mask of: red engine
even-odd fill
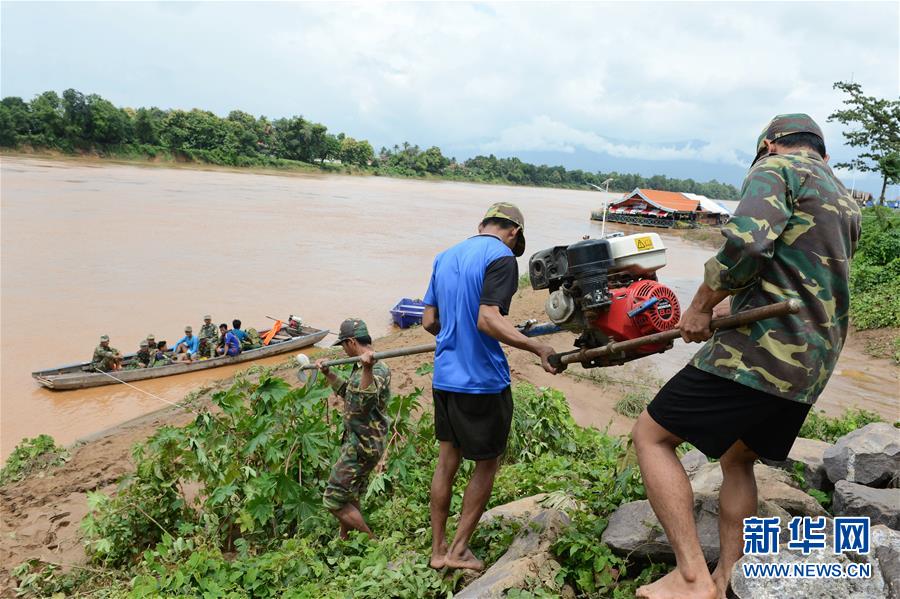
[[[623,288],[611,289],[611,303],[606,311],[593,312],[587,323],[589,327],[597,329],[614,341],[621,341],[672,329],[678,324],[680,317],[680,307],[674,291],[668,287],[654,280],[638,280]],[[667,350],[673,345],[669,343],[645,345],[634,351],[637,355],[628,358],[631,359]]]

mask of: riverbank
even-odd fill
[[[165,426],[182,426],[194,419],[193,412],[177,408],[167,408],[90,435],[72,445],[70,461],[58,468],[0,488],[0,508],[4,514],[0,529],[0,559],[4,564],[0,579],[6,597],[12,596],[10,570],[23,561],[35,558],[67,568],[86,567],[78,522],[87,514],[87,495],[92,492],[113,493],[119,478],[133,470],[131,448]],[[555,376],[545,373],[536,358],[530,354],[514,350],[508,352],[513,381],[530,383],[538,387],[553,386],[565,395],[573,417],[579,425],[604,430],[615,436],[627,435],[634,421],[616,411],[616,404],[644,401],[652,396],[664,381],[651,367],[652,357],[620,367],[587,371],[575,366],[562,375]],[[431,362],[431,355],[425,354],[390,360],[393,393],[406,394],[417,388],[423,389],[423,406],[431,405],[430,376],[419,367]],[[543,320],[544,293],[523,288],[514,298],[510,317],[515,323],[534,318]],[[396,330],[376,340],[376,349],[384,350],[421,344],[430,340],[430,335],[418,326],[407,330]],[[852,406],[832,395],[825,398],[816,406],[835,416],[852,407],[877,411],[888,421],[896,420],[896,406],[855,402]],[[211,394],[230,385],[234,379],[228,378],[194,391],[190,407],[209,407]],[[545,338],[559,351],[570,347],[574,335],[563,332]],[[278,370],[291,384],[295,384],[291,360],[266,366]],[[872,360],[875,366],[896,380],[900,371],[888,362]],[[845,352],[861,352],[861,341],[851,336]],[[312,355],[337,353],[331,348],[310,350]],[[865,378],[866,373],[858,372],[853,376]]]

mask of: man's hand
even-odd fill
[[[377,361],[374,356],[374,352],[370,351],[366,351],[359,355],[359,359],[360,363],[363,367],[367,369],[371,369]]]
[[[322,374],[327,376],[330,372],[330,368],[324,364],[328,361],[322,357],[314,362],[315,365],[319,370]]]
[[[682,338],[687,342],[700,342],[705,341],[712,336],[712,332],[709,327],[712,316],[712,312],[704,312],[697,309],[692,306],[688,308],[682,316],[679,326]]]
[[[553,374],[557,374],[557,369],[550,364],[549,357],[554,354],[557,353],[553,347],[549,345],[541,345],[536,353],[540,357],[542,366],[546,372]]]

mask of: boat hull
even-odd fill
[[[314,345],[328,335],[328,330],[314,330],[312,332],[263,347],[245,351],[236,356],[216,358],[191,362],[177,362],[166,366],[118,371],[114,373],[88,372],[83,369],[90,366],[90,362],[33,372],[32,377],[46,388],[59,391],[80,389],[159,378],[204,370],[253,361],[290,352]]]

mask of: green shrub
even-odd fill
[[[860,409],[847,409],[841,417],[828,417],[823,411],[813,409],[809,413],[799,432],[798,437],[822,440],[831,443],[851,432],[871,423],[884,421],[879,415],[873,412]]]
[[[564,395],[555,389],[545,388],[537,388],[528,383],[518,383],[513,390],[514,409],[511,430],[504,459],[507,462],[530,462],[544,453],[571,453],[575,448],[574,440],[576,425],[572,418]]]
[[[850,319],[856,328],[861,330],[885,327],[900,327],[900,285],[900,277],[889,282],[868,290],[851,294],[850,303]]]
[[[0,471],[0,485],[20,480],[33,472],[61,465],[70,459],[69,452],[64,448],[56,445],[54,440],[50,435],[42,434],[36,437],[23,439],[14,449],[8,457],[4,466]]]

